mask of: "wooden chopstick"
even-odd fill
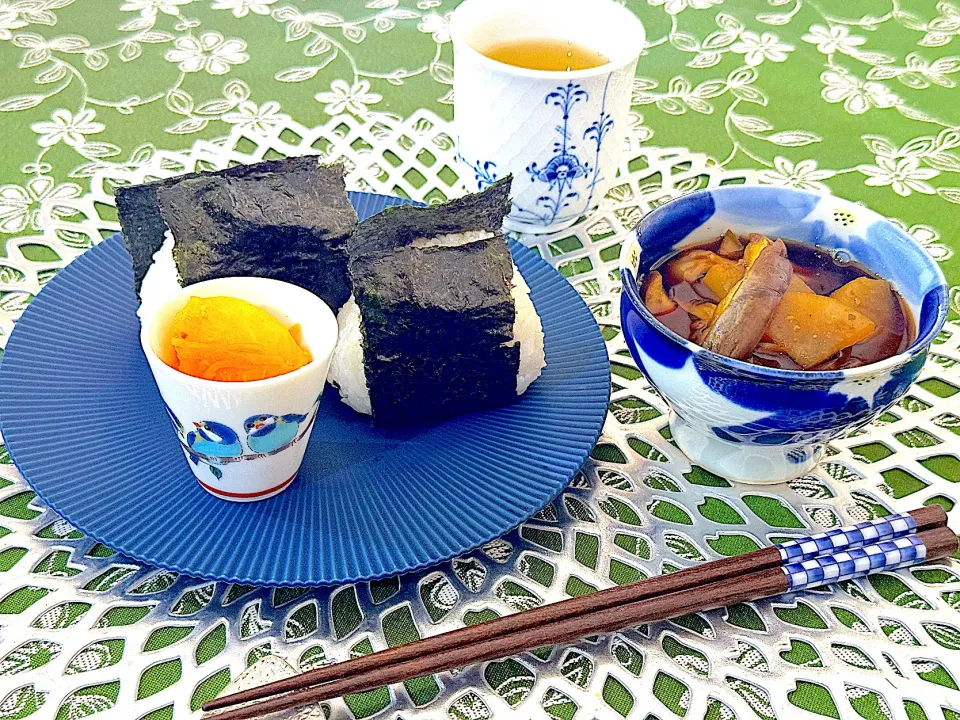
[[[582,627],[603,619],[598,614],[608,610],[618,612],[624,606],[646,600],[656,600],[692,589],[701,588],[732,579],[731,587],[743,582],[743,578],[772,568],[779,579],[785,576],[780,567],[785,561],[810,559],[828,548],[834,552],[871,542],[944,525],[947,515],[938,505],[881,520],[841,529],[693,567],[675,573],[549,605],[401,646],[209,701],[203,705],[203,710],[212,710],[270,697],[277,701],[305,703],[349,692],[369,674],[381,678],[393,667],[398,668],[395,674],[400,680],[438,670],[417,671],[418,663],[431,657],[445,665],[442,669],[519,652],[514,646],[541,631],[548,635],[546,642],[535,641],[531,647],[558,642],[553,636],[563,622],[573,622],[568,632],[578,633]],[[250,717],[270,711],[268,701],[221,714],[224,719]],[[474,654],[479,650],[501,653],[448,663],[452,653],[463,653],[465,649]],[[303,691],[312,687],[324,697],[301,700]],[[595,634],[602,631],[588,628],[581,634]],[[373,686],[395,681],[378,679]],[[344,682],[349,689],[337,691]],[[255,714],[235,714],[255,711]]]
[[[212,710],[267,697],[361,673],[432,653],[442,653],[458,646],[484,642],[494,636],[517,632],[536,626],[623,604],[703,585],[708,582],[746,574],[781,565],[786,560],[780,546],[775,545],[744,554],[705,563],[665,575],[656,576],[634,584],[608,589],[592,594],[543,606],[487,622],[402,645],[382,651],[211,700],[203,705],[203,710]],[[878,538],[895,537],[894,523],[897,518],[904,520],[909,516],[914,527],[908,530],[914,532],[945,525],[947,518],[942,506],[934,505],[883,519],[840,529],[822,535],[841,539],[833,544],[836,551],[850,547],[851,530],[867,526],[877,528],[882,521],[890,528]],[[815,536],[792,541],[792,547],[815,540]],[[808,552],[802,559],[813,557]]]
[[[482,644],[459,646],[444,653],[423,656],[317,686],[306,687],[245,706],[230,708],[214,716],[220,720],[247,720],[352,693],[356,693],[453,668],[508,656],[546,645],[567,643],[589,635],[606,634],[643,623],[667,619],[689,613],[767,598],[831,582],[945,557],[956,551],[958,544],[957,536],[948,528],[942,527],[800,563],[793,563],[711,583],[699,588],[692,588],[535,627],[509,635],[497,636]],[[854,565],[853,557],[866,562],[865,568],[832,579],[823,577],[824,569],[844,564]],[[797,581],[797,573],[806,576],[805,565],[815,574],[819,571],[820,579]],[[879,564],[870,563],[870,555],[881,560]],[[889,552],[893,553],[895,562],[885,558]],[[901,553],[906,554],[906,560],[900,560]]]

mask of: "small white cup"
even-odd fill
[[[513,207],[503,226],[509,230],[539,234],[555,232],[568,226],[597,205],[615,177],[626,128],[632,82],[646,35],[639,18],[612,0],[466,0],[455,10],[450,25],[454,48],[454,109],[459,158],[468,184],[479,190],[511,172]],[[493,45],[518,39],[549,39],[569,41],[602,53],[610,61],[595,68],[573,71],[546,71],[510,66],[481,54]]]
[[[141,344],[189,465],[201,486],[216,497],[235,502],[250,502],[277,495],[292,483],[301,465],[319,405],[338,331],[336,319],[330,308],[319,297],[298,286],[273,279],[253,277],[234,277],[209,280],[186,287],[142,320]],[[177,312],[193,297],[227,296],[242,299],[262,308],[289,327],[295,323],[301,324],[303,342],[313,357],[310,363],[290,373],[262,380],[243,382],[220,382],[193,377],[176,370],[163,360],[173,360],[167,334]]]

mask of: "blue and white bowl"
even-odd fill
[[[630,351],[640,368],[670,406],[670,426],[677,444],[693,462],[726,478],[747,483],[775,483],[798,477],[815,467],[826,442],[868,423],[904,395],[921,370],[930,345],[944,324],[948,308],[946,280],[932,258],[911,238],[877,213],[840,198],[784,188],[733,186],[692,193],[665,204],[643,218],[635,229],[635,239],[624,244],[620,259],[622,282],[621,323]],[[663,257],[680,249],[714,240],[729,228],[740,235],[755,232],[811,244],[860,263],[892,283],[908,305],[918,326],[917,339],[905,352],[862,368],[824,372],[779,370],[738,361],[713,353],[671,332],[647,310],[641,299],[637,280]]]

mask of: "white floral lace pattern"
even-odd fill
[[[0,449],[0,563],[7,567],[0,595],[0,712],[9,717],[199,718],[198,704],[224,689],[249,686],[408,640],[776,541],[934,502],[951,506],[956,500],[948,468],[956,461],[959,420],[951,395],[960,383],[960,326],[951,323],[936,344],[918,386],[872,425],[835,442],[816,472],[785,485],[746,492],[690,465],[666,434],[665,407],[633,364],[617,326],[617,251],[639,216],[682,192],[739,182],[819,182],[817,166],[780,160],[772,173],[724,169],[701,154],[645,146],[633,135],[625,151],[619,180],[603,200],[599,212],[558,236],[526,239],[575,285],[605,331],[613,374],[610,414],[597,450],[565,492],[514,533],[432,570],[384,582],[315,590],[272,590],[207,582],[129,563],[78,531],[37,502]],[[955,560],[817,591],[700,614],[477,666],[306,710],[296,717],[392,717],[490,720],[514,711],[564,720],[596,717],[789,718],[811,710],[842,718],[948,717],[960,699],[954,657],[959,647],[960,567]],[[350,186],[434,201],[461,192],[449,126],[423,110],[403,123],[341,115],[313,129],[290,120],[271,122],[262,133],[238,123],[225,143],[198,142],[186,153],[151,149],[93,172],[90,193],[50,199],[47,187],[34,187],[44,241],[62,260],[27,261],[31,251],[12,243],[0,279],[36,290],[64,263],[118,227],[109,210],[112,185],[307,151],[348,163]],[[936,252],[950,252],[930,225],[905,229]],[[5,330],[24,306],[7,297],[0,305]],[[414,185],[412,168],[427,181]]]

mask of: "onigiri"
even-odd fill
[[[545,365],[542,326],[529,295],[529,288],[514,265],[502,229],[503,219],[510,207],[510,178],[504,178],[483,191],[441,205],[392,207],[362,222],[347,241],[348,269],[353,292],[339,314],[340,336],[328,378],[339,389],[342,400],[357,411],[372,415],[376,424],[389,425],[436,420],[511,403],[531,385]]]
[[[339,338],[333,354],[328,377],[328,381],[337,387],[342,401],[358,412],[368,415],[373,413],[366,379],[360,309],[352,295],[338,313]],[[539,376],[546,365],[542,325],[529,294],[530,290],[520,273],[515,269],[511,292],[517,313],[513,325],[513,341],[519,344],[520,354],[519,368],[516,377],[516,395],[522,395]]]

